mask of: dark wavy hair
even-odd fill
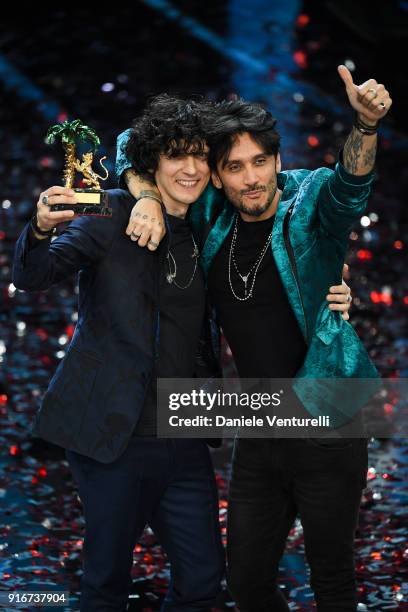
[[[207,141],[210,148],[209,157],[209,165],[214,171],[220,162],[223,168],[227,162],[230,152],[238,136],[244,133],[249,133],[253,140],[260,145],[266,154],[278,155],[280,144],[280,136],[275,127],[277,121],[268,110],[259,104],[246,102],[243,98],[230,101],[222,101],[214,106],[213,113],[206,118]]]
[[[163,154],[170,158],[185,154],[199,154],[203,152],[206,144],[206,136],[203,123],[209,121],[207,116],[210,111],[210,105],[201,100],[182,99],[182,98],[161,93],[150,100],[142,115],[134,120],[126,147],[126,153],[134,168],[141,175],[151,180],[158,167],[160,155]]]

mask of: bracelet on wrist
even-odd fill
[[[372,135],[377,133],[378,127],[378,121],[375,126],[369,125],[367,124],[362,121],[359,116],[357,112],[355,115],[354,123],[354,127],[364,135]]]
[[[143,195],[137,198],[136,199],[136,203],[140,201],[138,200],[145,199],[151,199],[156,201],[161,205],[163,204],[162,199],[158,196],[151,194],[153,195],[148,194],[150,195]]]
[[[41,236],[50,236],[54,235],[56,231],[55,227],[48,230],[44,230],[40,229],[38,225],[37,215],[35,212],[31,219],[31,227],[34,232],[35,233]]]

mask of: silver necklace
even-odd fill
[[[170,249],[168,251],[167,255],[167,259],[169,270],[166,275],[166,279],[169,284],[174,284],[178,288],[183,290],[188,288],[191,284],[195,276],[199,254],[199,250],[192,235],[191,236],[193,244],[193,252],[190,258],[194,258],[194,267],[192,275],[188,281],[186,285],[181,285],[176,282],[177,270],[177,266],[176,261]]]
[[[267,251],[272,239],[273,227],[257,259],[246,274],[242,274],[238,268],[235,257],[235,250],[238,231],[238,214],[236,214],[233,234],[231,242],[229,255],[228,276],[230,288],[235,298],[240,301],[246,301],[252,297],[257,274],[261,263]],[[231,274],[232,264],[244,284],[244,297],[237,295],[232,285]],[[252,282],[249,291],[247,286],[248,284],[249,278],[253,271],[253,275]]]

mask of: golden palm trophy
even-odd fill
[[[46,138],[47,144],[51,144],[60,137],[65,153],[65,161],[63,175],[64,187],[75,189],[77,204],[61,204],[49,205],[52,211],[72,210],[78,215],[112,216],[112,211],[108,206],[108,193],[101,188],[100,181],[106,180],[109,174],[102,162],[107,156],[103,157],[98,161],[105,172],[105,176],[101,176],[92,169],[93,157],[96,150],[100,144],[100,140],[95,131],[82,123],[79,119],[71,121],[65,121],[49,128]],[[91,144],[91,149],[83,154],[80,161],[76,156],[76,142],[87,142]],[[73,187],[76,172],[83,174],[83,183],[90,187],[78,188]]]

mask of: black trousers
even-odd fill
[[[147,523],[157,536],[169,559],[171,567],[171,584],[161,611],[171,612],[206,612],[210,610],[220,589],[220,582],[224,573],[224,557],[218,521],[218,499],[212,462],[206,444],[200,440],[171,440],[133,437],[123,455],[113,463],[105,464],[71,451],[65,452],[78,487],[84,511],[86,527],[83,554],[83,575],[81,583],[81,612],[125,611],[131,586],[131,569],[133,562],[133,550]]]
[[[311,585],[314,592],[318,612],[355,612],[357,606],[353,546],[362,490],[366,486],[367,462],[367,439],[236,439],[234,450],[228,521],[228,584],[241,612],[289,612],[289,607],[277,584],[278,568],[287,537],[295,519],[298,514],[303,527],[306,557],[311,569]]]

